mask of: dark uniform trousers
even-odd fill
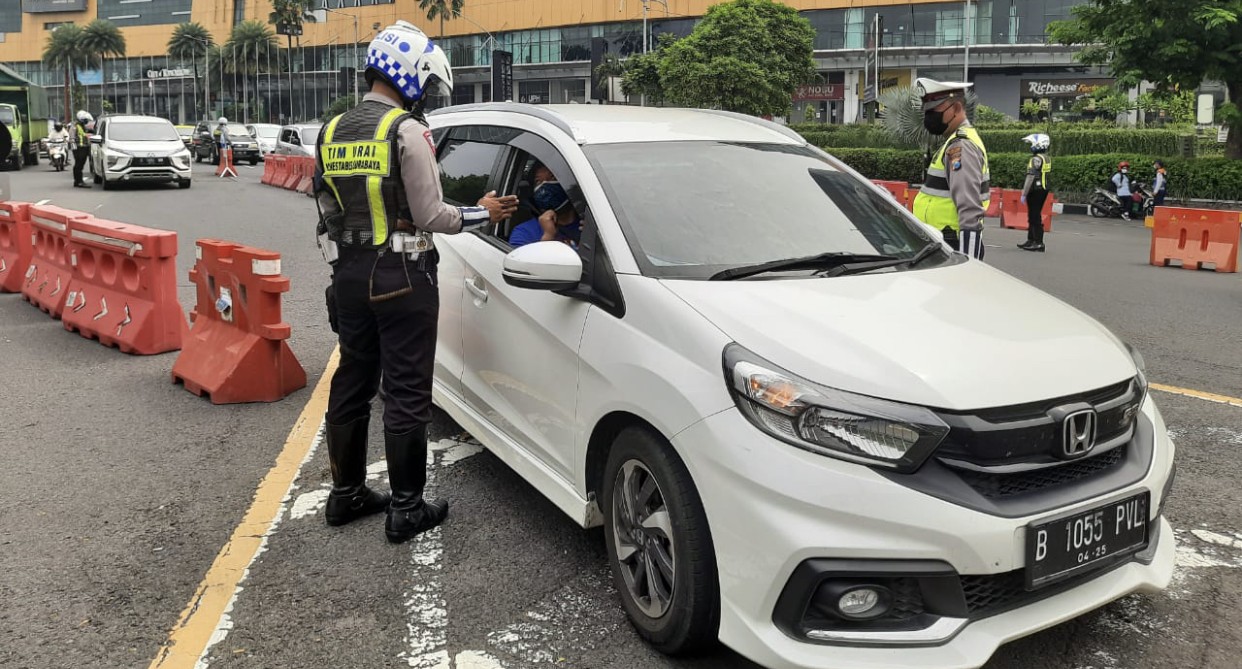
[[[402,254],[342,247],[333,278],[341,358],[332,380],[326,422],[335,425],[343,425],[370,413],[370,405],[381,379],[386,396],[383,419],[386,432],[404,434],[431,421],[432,384],[439,304],[435,270],[425,271],[414,268],[416,263]]]
[[[1028,239],[1033,242],[1042,244],[1044,239],[1044,231],[1042,219],[1042,211],[1049,193],[1037,184],[1032,186],[1027,195],[1028,225]]]
[[[79,146],[73,150],[73,160],[74,158],[73,172],[74,184],[80,184],[84,183],[83,178],[83,171],[89,160],[90,154],[90,150],[89,146]]]

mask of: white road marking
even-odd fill
[[[328,489],[320,489],[304,493],[298,496],[294,501],[290,509],[289,515],[290,519],[300,519],[312,515],[316,515],[325,505],[330,492]]]
[[[35,203],[36,206],[42,206],[50,202],[52,200],[48,199],[44,199]]]
[[[442,592],[441,580],[443,548],[442,527],[438,527],[412,540],[413,549],[411,557],[415,584],[406,595],[404,601],[407,613],[406,649],[398,656],[414,669],[454,669],[503,669],[503,665],[484,653],[473,651],[462,651],[452,662],[447,647],[447,605]],[[441,454],[439,466],[450,466],[482,451],[482,447],[475,442],[463,442],[456,439],[445,439],[428,445],[427,488],[429,496],[434,489],[438,473],[437,454]]]

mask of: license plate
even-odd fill
[[[1150,492],[1145,492],[1086,511],[1028,525],[1025,575],[1027,589],[1038,588],[1088,570],[1102,562],[1140,549],[1147,544]]]

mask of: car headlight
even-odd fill
[[[724,366],[727,381],[738,408],[756,427],[773,437],[809,451],[849,461],[906,472],[916,470],[949,432],[949,426],[928,408],[889,401],[822,386],[797,376],[767,361],[737,344],[731,344],[724,350]]]
[[[108,168],[118,168],[123,167],[129,162],[130,158],[129,154],[118,150],[109,148],[104,150],[105,161]]]
[[[1127,343],[1126,347],[1131,355],[1137,370],[1136,380],[1139,386],[1139,390],[1142,395],[1139,405],[1140,407],[1145,400],[1149,389],[1149,383],[1146,377],[1145,361],[1141,353],[1133,346]]]
[[[182,150],[171,155],[172,162],[179,168],[188,168],[191,161],[191,153],[187,150]]]

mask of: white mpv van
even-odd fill
[[[1174,474],[1174,446],[1148,390],[1140,357],[1092,318],[996,269],[953,252],[881,190],[785,128],[744,116],[712,111],[585,105],[553,106],[492,103],[449,107],[431,115],[446,201],[472,205],[487,190],[520,195],[524,207],[512,221],[468,234],[437,237],[441,305],[434,389],[436,403],[583,527],[602,523],[617,588],[634,628],[656,648],[675,654],[718,640],[764,666],[785,668],[978,667],[1003,643],[1059,623],[1130,593],[1159,591],[1169,583],[1174,563],[1174,534],[1161,512]],[[512,229],[539,214],[530,207],[544,165],[568,194],[579,224],[557,229],[557,239],[512,248]]]

